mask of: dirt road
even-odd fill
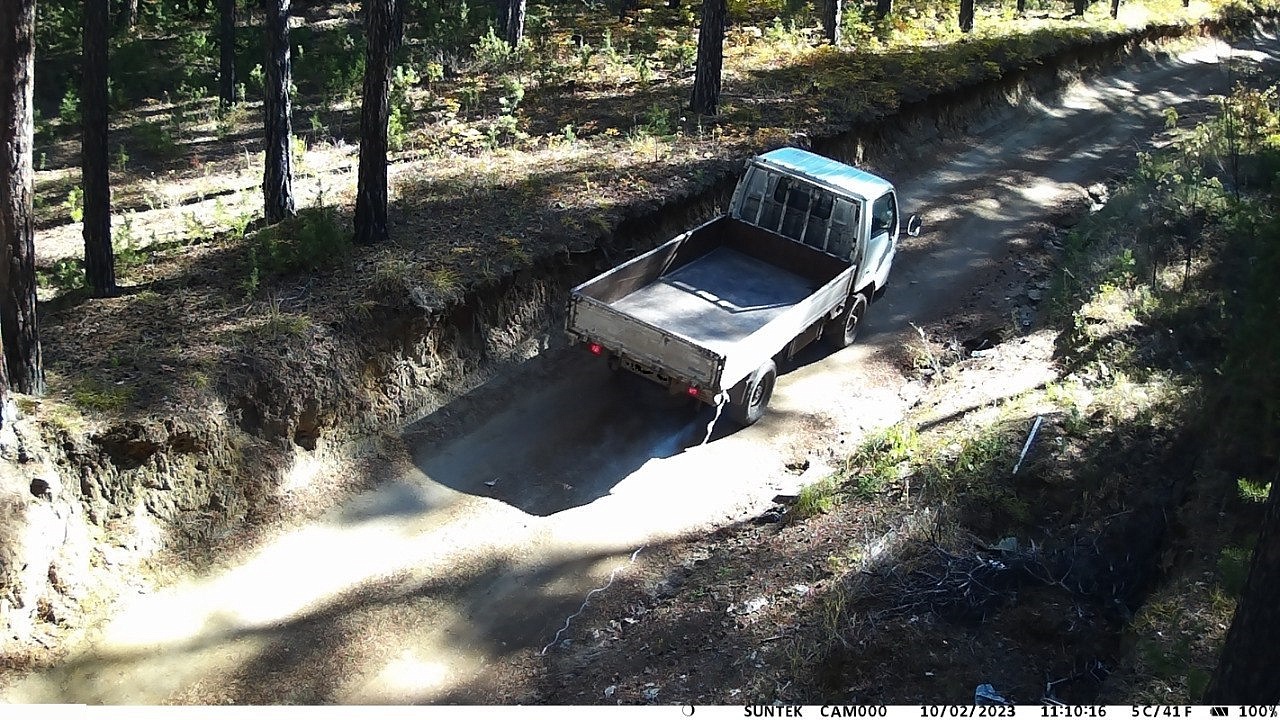
[[[765,421],[742,432],[721,423],[703,446],[711,411],[674,405],[647,387],[619,383],[591,356],[569,349],[530,362],[509,381],[445,410],[473,420],[433,419],[449,439],[411,428],[404,434],[404,464],[384,471],[386,479],[314,524],[283,533],[233,565],[130,602],[104,624],[97,641],[59,666],[6,687],[2,699],[20,702],[156,703],[324,703],[484,702],[504,676],[504,660],[540,653],[592,589],[644,547],[751,516],[797,485],[788,463],[850,445],[867,429],[894,421],[907,405],[900,361],[917,325],[939,320],[960,309],[972,288],[994,281],[1028,239],[1030,223],[1045,217],[1063,200],[1131,165],[1133,156],[1162,127],[1161,109],[1175,106],[1184,117],[1204,111],[1203,96],[1227,88],[1221,60],[1229,55],[1250,66],[1273,63],[1280,52],[1273,37],[1235,47],[1207,42],[1177,57],[1123,69],[1071,90],[1057,107],[1035,107],[985,128],[941,158],[894,171],[906,208],[922,210],[927,233],[903,243],[889,295],[875,307],[859,345],[834,355],[806,354],[782,377]]]

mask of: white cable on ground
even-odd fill
[[[646,546],[642,545],[631,554],[628,562],[615,568],[611,573],[607,582],[604,586],[592,590],[588,592],[579,610],[567,618],[562,628],[557,631],[552,641],[543,648],[539,655],[543,655],[558,642],[562,634],[569,629],[572,620],[584,612],[592,596],[609,588],[612,584],[618,572],[633,564],[637,556]]]
[[[1018,460],[1011,474],[1016,475],[1032,444],[1037,434],[1042,422],[1043,416],[1038,415],[1031,430],[1022,450]]]
[[[704,445],[708,443],[711,438],[715,425],[721,415],[722,411],[729,399],[728,392],[722,391],[715,396],[714,403],[715,410],[714,415],[707,427],[707,430],[703,440],[699,445]]]

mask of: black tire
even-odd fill
[[[743,427],[753,425],[763,417],[776,383],[777,371],[775,363],[771,360],[762,365],[746,382],[742,393],[737,400],[730,402],[726,409],[729,418]]]
[[[826,343],[834,350],[840,350],[853,344],[856,340],[867,311],[869,305],[866,295],[862,293],[855,293],[848,301],[844,310],[833,320],[829,322],[823,333]]]

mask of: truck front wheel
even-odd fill
[[[775,363],[770,359],[746,380],[741,395],[729,403],[727,410],[730,419],[745,427],[752,425],[761,419],[769,402],[776,382],[777,372]]]
[[[844,309],[824,330],[823,335],[829,346],[835,350],[839,350],[852,345],[855,341],[868,307],[868,303],[865,293],[856,293],[851,296]]]

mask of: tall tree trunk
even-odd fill
[[[974,0],[960,0],[959,15],[959,27],[962,32],[967,33],[972,31],[974,24]]]
[[[3,347],[3,343],[0,343],[0,428],[4,427],[6,418],[4,412],[7,407],[9,400],[9,383],[7,370],[5,366]]]
[[[354,240],[357,244],[368,245],[382,242],[388,239],[387,216],[387,164],[389,95],[393,66],[393,56],[399,44],[402,25],[403,0],[365,0],[367,34],[366,63],[362,102],[360,154],[357,195],[354,222]]]
[[[639,10],[639,0],[620,0],[619,19],[620,21],[625,20],[629,15],[633,15]]]
[[[512,48],[516,48],[522,39],[524,32],[527,7],[526,0],[508,0],[506,4],[507,8],[506,21],[504,28],[504,38]]]
[[[723,50],[727,10],[726,0],[703,0],[702,16],[697,50],[696,69],[691,105],[692,110],[703,115],[715,115],[718,111],[718,104],[722,80]]]
[[[511,11],[511,4],[513,0],[496,0],[495,5],[495,26],[496,24],[495,32],[497,36],[506,39],[507,33]]]
[[[33,188],[33,84],[35,0],[2,0],[0,4],[0,261],[0,333],[3,337],[4,357],[11,387],[19,392],[41,395],[44,388],[38,319],[34,259]]]
[[[668,0],[667,5],[668,9],[677,10],[681,7],[681,0]]]
[[[139,0],[124,0],[119,20],[120,28],[125,31],[131,31],[137,24],[139,13]]]
[[[883,20],[892,13],[892,8],[893,0],[877,0],[875,12],[877,19]],[[1023,0],[1019,0],[1021,3]]]
[[[1250,571],[1223,648],[1218,665],[1202,702],[1209,704],[1280,704],[1280,684],[1275,677],[1280,666],[1280,475],[1273,482],[1262,527],[1252,558]]]
[[[288,21],[290,0],[264,0],[266,43],[264,119],[264,215],[268,223],[275,223],[296,214],[292,188],[290,146],[291,142],[291,102],[290,98],[291,68]]]
[[[111,219],[108,141],[108,102],[107,98],[108,72],[108,0],[85,0],[83,36],[83,81],[81,103],[82,147],[83,223],[82,231],[85,250],[85,272],[88,285],[94,295],[101,297],[114,294],[116,286],[111,230]]]
[[[1073,0],[1073,11],[1075,16],[1082,17],[1086,12],[1088,4],[1088,0]]]
[[[225,108],[236,103],[239,99],[236,94],[235,55],[236,17],[236,0],[218,0],[219,18],[219,52],[220,56],[219,73],[219,95],[220,105]]]
[[[823,0],[822,9],[822,21],[824,32],[824,36],[831,45],[839,45],[842,34],[842,24],[843,0]]]
[[[1110,15],[1112,19],[1117,19],[1120,5],[1120,0],[1111,0]]]
[[[1021,15],[1025,14],[1026,8],[1026,0],[1017,0],[1016,7],[1016,12]]]

